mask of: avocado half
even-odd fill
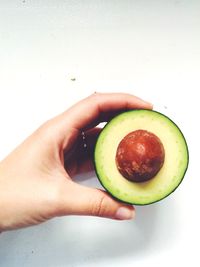
[[[95,147],[94,156],[95,170],[98,178],[103,187],[115,198],[126,203],[138,205],[147,205],[162,200],[174,191],[179,186],[183,179],[187,169],[189,160],[189,155],[186,141],[182,133],[176,124],[166,116],[156,111],[140,109],[123,112],[108,122],[101,132],[99,136]],[[144,182],[132,182],[122,176],[117,167],[115,159],[117,148],[121,140],[128,134],[139,129],[148,131],[160,138],[165,150],[165,158],[163,166],[160,170],[151,180]]]

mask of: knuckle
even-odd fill
[[[92,215],[102,217],[104,214],[106,209],[105,202],[106,196],[103,195],[99,197],[98,198],[93,204],[92,211]]]
[[[45,122],[35,131],[35,135],[36,139],[41,141],[45,144],[50,145],[55,142],[56,142],[56,138],[58,135],[59,131],[55,131],[55,129],[57,129],[55,122],[53,119],[51,119]]]
[[[41,124],[38,128],[34,133],[34,135],[37,139],[41,140],[45,140],[43,139],[47,140],[52,131],[51,130],[52,126],[51,128],[51,124],[50,121],[48,121],[44,122],[42,125]]]
[[[53,124],[53,119],[49,119],[51,120],[48,120],[41,125],[38,129],[41,133],[46,133],[44,134],[48,133],[51,133],[52,132]]]

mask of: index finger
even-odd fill
[[[141,99],[133,95],[124,93],[95,93],[77,103],[70,108],[59,116],[60,123],[64,123],[65,127],[71,127],[80,131],[90,128],[89,126],[94,126],[98,120],[98,118],[104,114],[119,112],[123,110],[136,109],[152,109],[152,104]]]

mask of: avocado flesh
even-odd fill
[[[122,113],[114,118],[104,127],[99,136],[95,148],[94,159],[96,174],[104,188],[114,197],[121,201],[131,204],[144,205],[150,204],[158,201],[164,198],[174,191],[180,184],[187,170],[189,157],[187,145],[184,136],[176,124],[166,116],[158,112],[150,110],[132,110]],[[128,180],[120,174],[117,168],[115,159],[117,148],[121,140],[129,133],[139,129],[146,130],[153,133],[159,137],[165,149],[165,160],[161,169],[154,178],[146,182],[137,183]]]

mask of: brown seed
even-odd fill
[[[136,182],[143,182],[151,179],[159,172],[163,165],[165,156],[165,153],[163,145],[159,138],[154,134],[145,130],[137,130],[132,132],[125,136],[119,144],[117,149],[116,156],[116,161],[117,167],[120,173],[126,178],[131,181]]]

